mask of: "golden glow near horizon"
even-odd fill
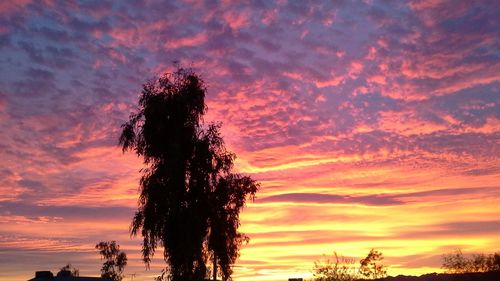
[[[241,230],[251,238],[234,267],[234,281],[280,281],[295,277],[310,278],[314,261],[335,252],[359,260],[373,248],[382,251],[390,275],[441,272],[441,255],[460,248],[465,253],[490,253],[500,250],[500,63],[498,55],[498,7],[482,1],[406,1],[389,5],[375,1],[287,1],[239,3],[219,0],[216,5],[195,1],[141,1],[136,3],[95,1],[62,2],[25,0],[0,2],[0,73],[0,160],[0,280],[26,281],[38,270],[56,270],[70,262],[85,276],[99,276],[101,261],[93,246],[100,241],[116,240],[129,257],[125,280],[151,281],[165,265],[159,248],[149,271],[141,261],[140,237],[130,237],[129,227],[137,205],[141,160],[131,153],[123,153],[117,145],[121,125],[135,108],[142,83],[151,77],[173,69],[172,60],[195,70],[207,84],[207,122],[222,122],[222,133],[228,149],[237,154],[235,169],[261,182],[261,190],[241,213]]]
[[[240,263],[265,260],[264,264],[254,264],[251,268],[258,271],[250,275],[248,267],[237,268],[236,273],[241,275],[240,280],[253,280],[251,276],[262,276],[262,280],[276,280],[270,276],[281,276],[279,271],[265,271],[279,260],[281,270],[286,263],[290,277],[297,275],[308,277],[314,260],[320,258],[322,254],[330,255],[335,251],[344,255],[361,259],[372,247],[383,251],[391,275],[404,274],[421,274],[440,270],[440,255],[459,248],[466,252],[486,251],[499,248],[498,226],[498,214],[500,210],[498,203],[498,175],[467,176],[450,173],[450,167],[435,166],[424,168],[407,167],[403,162],[392,165],[374,165],[370,167],[356,167],[361,161],[347,156],[334,167],[326,168],[321,167],[333,162],[319,161],[314,165],[289,164],[286,168],[265,164],[260,167],[252,167],[250,171],[258,171],[257,177],[273,177],[273,172],[279,171],[280,180],[275,188],[265,189],[265,182],[258,199],[245,210],[242,216],[242,229],[252,237],[251,243],[243,250]],[[300,180],[310,180],[297,174],[315,172],[315,178],[329,179],[332,185],[309,188]],[[285,192],[297,191],[296,196],[278,197]],[[378,183],[374,187],[363,182]],[[365,157],[363,163],[371,161]],[[339,194],[347,198],[336,198]],[[500,164],[496,161],[489,164]]]

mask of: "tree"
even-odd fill
[[[101,277],[111,279],[115,281],[121,281],[123,278],[123,274],[124,268],[127,264],[127,257],[125,253],[119,249],[119,244],[118,246],[114,240],[110,242],[101,242],[96,244],[95,248],[100,251],[101,259],[105,260],[101,269]]]
[[[483,272],[500,270],[500,254],[496,253],[487,255],[483,254],[473,254],[468,257],[464,255],[460,249],[458,249],[451,253],[443,255],[443,263],[442,267],[446,272],[451,273]]]
[[[467,261],[460,249],[458,249],[454,252],[449,254],[443,255],[443,264],[442,266],[445,270],[446,271],[450,273],[462,273],[467,271]]]
[[[498,252],[493,255],[492,264],[492,268],[493,270],[497,270],[500,271],[500,252]]]
[[[119,141],[124,151],[131,150],[143,158],[146,166],[141,172],[139,206],[131,224],[131,234],[136,235],[140,232],[143,238],[142,259],[148,265],[158,246],[164,247],[164,258],[168,265],[167,269],[168,275],[173,281],[194,280],[203,280],[209,271],[207,265],[209,258],[213,261],[212,272],[215,278],[220,267],[222,279],[229,279],[232,272],[231,267],[238,256],[239,248],[249,238],[238,231],[239,223],[239,213],[245,204],[247,197],[253,198],[259,185],[249,177],[232,172],[235,155],[226,149],[217,124],[203,124],[202,117],[206,111],[204,99],[206,90],[203,81],[192,71],[180,68],[173,73],[168,73],[159,78],[144,85],[136,112],[131,114],[129,121],[122,125],[122,133]]]
[[[387,273],[386,267],[379,262],[383,260],[382,253],[373,249],[372,249],[366,257],[359,262],[359,267],[355,267],[355,260],[352,258],[347,258],[343,256],[339,256],[335,251],[333,256],[333,260],[327,259],[314,262],[313,273],[314,281],[348,281],[359,280],[361,275],[367,278],[374,279],[386,277]]]
[[[62,267],[56,275],[58,277],[67,276],[78,277],[79,275],[79,269],[78,269],[74,267],[69,263],[68,264]]]
[[[314,262],[313,275],[315,281],[353,281],[358,279],[358,274],[359,270],[355,266],[355,260],[352,258],[348,258],[343,256],[339,256],[335,251],[333,260],[328,259],[320,260]]]
[[[372,248],[366,258],[362,259],[360,262],[360,273],[366,277],[373,279],[382,278],[386,276],[387,272],[386,267],[380,263],[383,259],[382,253]]]

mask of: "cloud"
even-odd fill
[[[283,194],[266,197],[259,199],[258,198],[258,202],[278,202],[301,203],[316,203],[339,204],[354,204],[375,205],[373,206],[382,205],[388,205],[401,204],[402,202],[388,197],[378,196],[375,195],[371,196],[343,196],[328,194],[318,194],[296,193],[290,193],[288,194]]]
[[[120,206],[103,206],[99,207],[67,205],[68,206],[42,205],[34,205],[28,202],[2,202],[0,205],[0,213],[8,219],[8,215],[13,216],[17,216],[31,218],[49,217],[76,221],[89,218],[89,217],[101,220],[105,220],[109,217],[127,220],[132,217],[133,210],[132,208]]]
[[[200,45],[204,43],[208,40],[207,34],[205,33],[199,33],[189,37],[178,38],[167,42],[166,42],[165,46],[171,49],[175,49],[185,47],[189,47],[196,46]]]
[[[457,198],[462,195],[466,195],[470,198],[475,195],[483,196],[486,194],[496,197],[500,196],[500,193],[496,192],[495,189],[487,188],[457,188],[453,189],[440,189],[417,192],[393,194],[378,194],[363,196],[355,196],[328,194],[308,193],[288,193],[273,195],[257,199],[257,203],[289,203],[322,204],[359,204],[371,206],[398,205],[407,204],[415,200],[422,201],[433,201],[440,197],[445,196]]]
[[[31,0],[25,0],[21,1],[17,1],[13,2],[9,1],[3,2],[0,6],[0,14],[5,14],[12,13],[21,9],[32,2]]]
[[[131,264],[138,273],[137,281],[152,279],[143,269],[137,240],[128,240],[129,213],[135,208],[141,160],[131,154],[123,155],[116,145],[121,125],[135,108],[143,82],[173,68],[173,60],[200,73],[207,84],[208,121],[223,121],[222,133],[229,149],[238,154],[236,168],[263,183],[256,202],[250,203],[242,214],[242,228],[256,240],[243,251],[236,275],[239,280],[288,278],[291,271],[307,276],[312,258],[337,247],[352,256],[363,255],[370,245],[386,247],[389,261],[396,261],[398,272],[414,273],[438,267],[435,261],[436,252],[458,244],[466,250],[484,250],[500,246],[485,229],[495,229],[498,218],[499,108],[498,16],[493,2],[415,1],[388,4],[374,1],[315,3],[277,1],[248,3],[183,1],[159,2],[154,1],[106,2],[3,1],[0,5],[0,70],[2,77],[0,84],[0,155],[4,165],[0,172],[0,208],[3,223],[0,234],[13,244],[8,253],[22,247],[22,240],[32,247],[16,257],[21,261],[40,259],[59,262],[102,237],[122,236],[136,257]],[[36,244],[75,249],[55,258],[35,253]],[[28,275],[16,264],[0,267],[10,272],[9,280]],[[88,272],[97,265],[87,261],[81,269]],[[36,265],[22,263],[30,272]],[[117,222],[105,221],[116,216]],[[413,236],[403,230],[415,231]]]
[[[494,236],[500,229],[500,221],[480,220],[481,219],[473,221],[459,221],[436,224],[426,226],[426,229],[418,229],[413,227],[399,234],[399,237],[407,239],[421,239],[430,238],[434,239],[449,238],[473,236],[480,235],[485,238]]]

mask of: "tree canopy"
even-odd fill
[[[372,249],[367,256],[359,261],[359,266],[357,266],[354,258],[345,257],[334,252],[333,259],[325,259],[314,262],[314,266],[312,272],[314,281],[351,281],[365,279],[375,279],[382,278],[387,276],[387,267],[380,262],[383,260],[382,252]]]
[[[464,255],[460,249],[458,249],[451,253],[443,255],[443,263],[442,267],[446,272],[451,273],[460,273],[481,272],[496,271],[500,270],[500,252],[488,254],[478,253],[480,254],[473,254],[468,256]]]
[[[385,266],[381,262],[384,258],[382,252],[372,249],[369,253],[365,258],[360,261],[360,273],[366,277],[374,279],[381,278],[385,277],[387,274],[387,270]]]
[[[202,119],[206,111],[205,98],[206,89],[202,80],[192,71],[180,68],[172,73],[166,73],[162,77],[144,84],[137,110],[131,114],[129,121],[122,125],[120,143],[124,151],[131,150],[143,158],[146,168],[141,170],[139,206],[131,225],[132,235],[142,234],[143,246],[142,252],[144,261],[148,265],[158,246],[164,246],[164,258],[168,264],[167,271],[170,278],[175,281],[186,280],[202,280],[208,276],[208,260],[213,260],[212,273],[216,277],[218,268],[223,279],[230,279],[232,266],[237,258],[241,244],[248,241],[248,237],[238,231],[240,210],[244,207],[247,197],[253,198],[258,189],[258,184],[252,178],[233,172],[234,154],[227,150],[220,134],[220,124],[205,124]]]
[[[61,267],[59,271],[56,275],[58,277],[62,277],[66,276],[77,277],[79,276],[79,269],[78,269],[74,267],[69,263],[62,267]]]
[[[326,258],[326,257],[322,260],[318,260],[314,262],[313,273],[313,281],[353,281],[359,279],[359,268],[356,267],[356,262],[354,258],[345,257],[334,252],[333,259]]]
[[[124,268],[127,264],[127,257],[125,253],[121,251],[119,245],[118,246],[114,240],[109,242],[101,242],[96,244],[95,248],[100,252],[101,258],[105,260],[101,269],[101,277],[110,279],[116,281],[121,281],[123,278],[123,274]]]

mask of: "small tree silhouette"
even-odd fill
[[[119,250],[119,244],[118,246],[114,240],[110,242],[101,242],[96,245],[95,248],[98,249],[102,257],[100,258],[105,260],[101,269],[101,277],[111,279],[115,281],[121,281],[123,278],[123,274],[124,268],[127,263],[127,258],[125,253]]]
[[[384,265],[380,263],[383,259],[382,253],[372,248],[367,257],[360,261],[360,273],[366,277],[373,279],[382,278],[387,275],[387,270]]]
[[[58,277],[67,276],[78,277],[79,275],[79,269],[78,269],[74,267],[69,263],[68,264],[64,266],[61,268],[60,269],[56,276]]]
[[[334,253],[333,260],[327,259],[315,261],[313,271],[313,277],[315,281],[353,281],[358,279],[358,269],[355,265],[356,263],[354,258],[348,258],[343,256],[339,256],[336,251]]]

